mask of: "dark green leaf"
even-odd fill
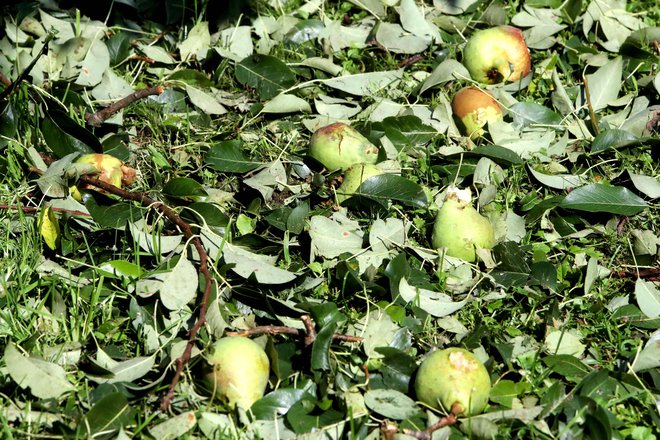
[[[481,145],[472,150],[448,155],[448,157],[454,157],[462,155],[466,157],[487,157],[499,163],[510,164],[519,164],[523,163],[522,158],[510,149],[496,145]]]
[[[84,426],[86,426],[88,436],[93,437],[110,434],[118,431],[121,427],[125,426],[132,421],[133,417],[134,411],[129,404],[127,399],[121,392],[115,392],[105,396],[95,404],[85,416],[85,421]]]
[[[417,116],[409,116],[387,117],[379,124],[379,131],[382,130],[399,152],[406,147],[425,144],[438,135],[438,131],[432,127],[424,124]]]
[[[253,170],[262,164],[248,159],[244,156],[241,150],[243,142],[239,140],[228,140],[219,142],[212,145],[205,157],[205,163],[215,170],[220,172],[243,173]]]
[[[559,205],[563,208],[591,212],[605,212],[614,214],[632,216],[642,211],[648,207],[647,203],[642,199],[624,187],[610,186],[602,184],[591,184],[576,189],[569,193]]]
[[[496,270],[491,272],[490,276],[491,275],[496,283],[506,288],[510,288],[516,286],[521,286],[526,284],[529,277],[528,273],[524,272],[502,271]]]
[[[323,411],[318,408],[316,400],[310,397],[305,397],[292,406],[286,416],[286,418],[292,429],[298,434],[309,432],[338,422],[343,418],[344,415],[334,410]]]
[[[77,123],[65,113],[59,110],[51,110],[43,120],[41,127],[44,138],[48,146],[56,156],[60,158],[72,153],[79,153],[83,154],[94,153],[102,153],[102,147],[99,140],[89,131]]]
[[[309,217],[310,211],[309,201],[303,201],[296,206],[291,212],[286,221],[286,226],[289,231],[294,234],[300,234],[304,229],[306,223],[306,219]]]
[[[14,107],[10,101],[6,101],[4,102],[0,102],[0,147],[4,147],[8,144],[9,140],[13,138],[17,131],[18,123]]]
[[[303,398],[307,391],[303,389],[281,388],[270,393],[258,400],[251,406],[250,410],[254,415],[256,419],[265,420],[271,420],[275,417],[285,414],[292,406]]]
[[[297,22],[287,33],[285,37],[285,43],[301,44],[307,41],[317,38],[325,28],[324,24],[321,20],[313,19],[308,19]]]
[[[609,129],[598,134],[594,139],[591,146],[591,153],[599,153],[608,149],[624,147],[640,141],[634,134],[620,129]]]
[[[105,43],[110,56],[110,65],[115,66],[125,60],[130,54],[131,44],[131,40],[133,37],[130,33],[123,31],[119,31],[112,36],[111,38],[107,39]]]
[[[242,84],[256,89],[261,99],[266,100],[270,99],[277,95],[283,90],[292,86],[295,82],[295,75],[288,66],[279,59],[273,56],[267,55],[253,55],[244,59],[237,64],[235,70],[235,74],[238,81]]]
[[[181,177],[169,180],[164,186],[162,191],[165,195],[178,198],[189,198],[194,197],[207,196],[208,194],[201,184],[190,178]]]
[[[556,293],[557,285],[557,269],[549,262],[542,261],[533,264],[532,267],[531,274],[532,278],[542,286]]]
[[[323,327],[317,334],[317,336],[312,346],[311,364],[312,370],[327,370],[330,368],[329,355],[329,351],[333,338],[333,336],[337,328],[337,322],[333,322]]]
[[[570,380],[580,379],[587,375],[590,371],[589,367],[580,361],[575,357],[571,355],[550,355],[543,358],[543,363],[554,372]]]
[[[398,391],[385,389],[373,389],[365,393],[364,397],[365,405],[370,409],[388,418],[396,420],[403,420],[416,416],[420,411],[414,401],[406,395]]]
[[[531,125],[542,125],[557,126],[561,125],[563,119],[561,115],[553,111],[542,105],[531,102],[519,102],[511,107],[510,110],[513,115],[514,120],[514,124],[520,127],[525,127]]]
[[[102,206],[98,205],[94,198],[90,197],[85,201],[85,205],[94,220],[99,226],[109,228],[121,228],[125,226],[128,221],[135,221],[143,217],[144,209],[138,208],[133,205],[125,203],[119,203],[108,206]]]
[[[373,176],[362,183],[354,194],[369,198],[383,205],[387,204],[388,200],[394,200],[410,206],[425,208],[428,203],[427,197],[420,185],[402,177],[392,174],[384,174]]]
[[[194,216],[200,219],[209,226],[223,228],[227,226],[229,222],[229,217],[225,214],[214,204],[203,202],[195,202],[186,207],[186,210],[181,214],[184,215],[187,213],[192,212]]]
[[[197,70],[187,69],[182,69],[177,71],[170,75],[168,79],[171,81],[180,81],[184,83],[195,87],[202,88],[209,88],[215,85],[203,72]]]
[[[380,368],[383,378],[383,382],[386,387],[404,393],[408,393],[410,381],[412,375],[417,368],[417,365],[413,357],[396,348],[390,347],[379,347],[374,350],[383,355],[382,364]]]

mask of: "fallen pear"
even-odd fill
[[[372,144],[369,140],[352,127],[343,123],[334,123],[319,129],[311,136],[309,151],[310,156],[322,164],[330,171],[334,171],[339,169],[346,170],[355,164],[364,163],[375,164],[378,159],[378,148]]]
[[[345,172],[342,185],[337,190],[337,203],[341,204],[345,200],[353,196],[362,183],[371,177],[382,174],[384,172],[378,167],[371,164],[358,164],[352,166]]]
[[[469,189],[461,190],[457,188],[449,188],[445,200],[436,217],[432,237],[432,244],[435,249],[446,248],[446,255],[471,262],[476,260],[476,248],[491,249],[495,244],[494,230],[489,220],[481,215],[477,211],[471,204],[471,193]]]
[[[109,154],[95,153],[82,155],[75,162],[79,164],[85,164],[90,165],[95,168],[98,172],[95,176],[101,181],[111,184],[119,188],[130,185],[136,180],[136,170],[126,165],[119,159]],[[83,197],[83,191],[90,188],[87,184],[78,186],[70,186],[70,190],[72,197],[78,201],[82,201]]]
[[[418,370],[414,386],[417,398],[421,401],[434,408],[455,412],[455,415],[469,416],[481,413],[487,405],[491,387],[490,377],[484,365],[470,351],[460,348],[454,347],[433,352],[423,361]]]
[[[208,359],[210,370],[204,376],[204,381],[215,397],[225,401],[232,409],[237,405],[245,409],[250,408],[254,402],[263,396],[268,382],[270,365],[268,357],[265,352],[257,343],[246,337],[233,336],[231,337],[223,337],[214,343],[211,354]]]
[[[465,134],[474,140],[484,135],[485,132],[483,128],[487,123],[503,120],[503,115],[500,105],[490,92],[476,87],[465,87],[458,92],[454,97],[452,101],[452,109],[454,114],[461,122],[465,130]]]

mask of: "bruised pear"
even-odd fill
[[[469,416],[481,413],[487,404],[491,387],[490,377],[484,365],[470,352],[461,348],[454,347],[434,352],[423,361],[418,370],[415,382],[415,391],[418,399],[432,407],[440,409],[441,407],[458,415]]]
[[[446,248],[446,255],[462,259],[469,262],[476,261],[476,248],[492,249],[495,244],[494,230],[488,219],[479,214],[471,204],[471,194],[469,189],[463,190],[451,187],[447,192],[447,197],[437,215],[432,236],[432,244],[435,249]]]
[[[310,140],[310,145],[309,152],[310,156],[325,166],[328,170],[333,171],[340,169],[345,170],[356,164],[363,163],[376,164],[378,156],[378,148],[372,144],[369,140],[352,127],[342,123],[335,123],[318,129],[313,135]]]
[[[119,159],[113,156],[106,154],[86,154],[77,159],[75,163],[88,164],[96,168],[100,172],[96,176],[102,181],[121,188],[122,182],[122,168],[123,162]]]
[[[452,101],[452,109],[454,114],[462,123],[465,130],[465,134],[474,140],[482,136],[485,132],[483,128],[488,122],[495,122],[503,119],[502,110],[496,99],[488,92],[482,89],[474,87],[465,87],[458,92],[454,97]]]
[[[216,398],[226,401],[231,409],[237,405],[245,409],[250,408],[252,404],[263,396],[268,382],[270,365],[268,357],[265,352],[257,343],[246,337],[234,336],[222,338],[215,342],[210,356],[208,360],[211,368],[204,377],[206,384]]]
[[[516,82],[530,73],[531,69],[531,62],[530,53],[521,30],[508,24],[487,29],[476,31],[469,39],[463,50],[463,63],[473,79],[481,83],[490,84],[505,82]]]
[[[371,164],[356,164],[351,167],[345,172],[342,185],[337,189],[337,202],[340,204],[354,194],[362,183],[371,177],[382,174],[382,170],[376,166]]]

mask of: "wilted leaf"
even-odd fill
[[[40,233],[45,243],[51,250],[55,250],[58,246],[60,239],[60,228],[59,223],[51,207],[49,206],[44,206],[41,211],[39,217],[39,227]]]
[[[344,253],[356,254],[362,249],[363,233],[357,226],[342,224],[323,216],[313,216],[310,220],[309,233],[312,240],[312,256],[321,256],[327,258],[334,258]]]
[[[617,98],[622,85],[623,57],[617,57],[600,68],[594,73],[586,76],[589,89],[591,106],[595,112],[606,108],[609,104]]]
[[[223,258],[227,264],[233,264],[232,270],[244,278],[248,278],[253,275],[259,283],[266,284],[280,284],[290,282],[296,278],[296,274],[285,270],[274,265],[275,259],[263,254],[257,254],[240,247],[225,242],[223,249]]]
[[[186,91],[192,103],[206,113],[212,115],[218,115],[226,113],[227,111],[223,105],[219,103],[217,99],[211,94],[190,85],[186,85]]]
[[[386,71],[372,72],[350,75],[346,75],[326,80],[323,83],[328,86],[357,96],[371,96],[387,88],[395,88],[403,76],[403,70],[398,70],[394,71]]]
[[[253,170],[263,164],[250,160],[244,156],[241,150],[243,142],[239,140],[223,141],[213,144],[211,148],[205,157],[205,162],[215,170],[221,172],[227,172],[244,173]]]
[[[182,437],[197,425],[197,419],[193,411],[188,411],[169,418],[161,423],[149,429],[149,433],[155,438],[159,440],[175,440]]]
[[[198,60],[204,60],[207,52],[210,47],[211,37],[209,31],[209,27],[208,22],[200,21],[188,32],[187,38],[178,45],[182,61],[188,60],[192,55]]]

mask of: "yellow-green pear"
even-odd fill
[[[371,164],[358,164],[352,166],[345,172],[342,185],[337,190],[337,201],[340,205],[345,200],[351,197],[357,190],[364,181],[371,177],[382,174],[384,172],[378,167]]]
[[[455,347],[433,352],[423,361],[418,370],[414,385],[417,398],[428,405],[438,409],[443,408],[448,411],[454,410],[457,415],[469,416],[481,413],[487,405],[491,387],[490,377],[484,365],[470,351]]]
[[[249,409],[255,401],[263,397],[268,382],[270,365],[268,357],[265,352],[257,343],[246,337],[234,336],[221,338],[214,343],[211,354],[208,359],[211,369],[204,377],[207,386],[213,393],[214,397],[222,399],[232,408],[237,405],[245,409]]]
[[[437,215],[432,234],[432,244],[435,249],[445,248],[447,255],[471,262],[476,260],[476,248],[490,249],[494,247],[495,243],[494,229],[489,220],[485,217],[479,214],[471,204],[471,193],[468,189],[462,190],[455,188],[449,188],[444,202]]]
[[[330,171],[334,171],[339,169],[346,170],[355,164],[364,163],[376,164],[378,157],[378,148],[372,144],[369,140],[352,127],[343,123],[334,123],[319,129],[311,136],[309,152],[310,156],[322,164]]]
[[[475,87],[465,87],[458,92],[454,97],[452,101],[452,109],[455,116],[460,120],[463,125],[465,132],[471,139],[476,140],[485,133],[483,127],[489,122],[493,122],[502,120],[503,116],[501,108],[499,104],[492,94],[485,90]]]
[[[113,156],[106,154],[87,154],[77,158],[76,163],[90,164],[100,172],[97,176],[100,180],[118,187],[122,187],[122,178],[123,174],[122,170],[123,162],[119,159]]]

